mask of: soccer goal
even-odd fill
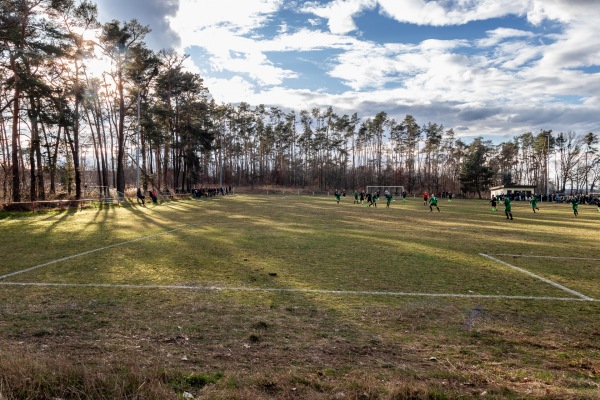
[[[110,187],[108,186],[87,186],[87,184],[84,188],[84,197],[91,198],[99,198],[104,199],[110,197],[112,197],[110,193]]]
[[[401,196],[404,190],[404,186],[395,186],[375,185],[371,185],[373,186],[368,186],[366,187],[367,191],[367,193],[374,193],[378,191],[379,189],[380,194],[383,195],[387,191],[393,195],[394,196]]]

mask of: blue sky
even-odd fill
[[[338,114],[357,114],[364,119],[383,111],[396,120],[402,120],[407,113],[413,115],[421,125],[433,121],[467,139],[481,135],[500,143],[524,132],[552,129],[556,132],[600,133],[600,42],[596,36],[600,23],[600,2],[596,0],[350,0],[324,1],[236,0],[98,0],[101,20],[136,18],[153,29],[146,42],[155,49],[171,47],[191,55],[186,67],[201,74],[214,99],[220,103],[237,103],[241,101],[292,110],[333,107]]]

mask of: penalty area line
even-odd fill
[[[145,240],[153,238],[162,235],[175,232],[195,226],[200,224],[190,224],[182,227],[177,228],[155,234],[142,237],[127,241],[114,244],[100,248],[94,249],[88,251],[51,261],[38,265],[14,272],[10,273],[0,276],[0,280],[13,276],[32,271],[41,268],[65,261],[97,252],[121,246]]]
[[[592,258],[571,257],[561,256],[550,256],[528,255],[506,254],[490,254],[493,256],[503,256],[512,257],[533,258],[555,259],[573,260],[592,261],[600,261],[600,259]]]
[[[591,301],[595,299],[593,299],[581,293],[574,290],[568,288],[560,284],[531,272],[508,263],[486,254],[480,252],[480,255],[503,265],[528,275],[551,285],[562,290],[581,298],[582,299],[587,301]]]
[[[251,292],[279,292],[313,294],[350,295],[365,295],[399,297],[423,297],[446,298],[455,298],[498,299],[552,301],[581,302],[600,302],[600,300],[589,298],[559,297],[504,295],[433,293],[403,292],[369,291],[358,291],[314,289],[272,288],[230,287],[208,286],[172,285],[145,285],[123,284],[93,284],[59,283],[27,282],[0,282],[0,286],[37,287],[85,288],[128,289],[157,290],[179,290],[202,291],[228,291]]]

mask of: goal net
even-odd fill
[[[99,198],[103,199],[107,198],[112,197],[109,186],[87,186],[87,184],[84,188],[84,197],[89,198]]]
[[[376,193],[378,190],[380,193],[380,195],[384,195],[387,190],[390,193],[394,196],[401,196],[404,190],[404,186],[395,186],[375,185],[371,185],[373,186],[368,186],[366,187],[367,191],[367,193]]]

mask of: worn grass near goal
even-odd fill
[[[574,218],[569,205],[541,203],[535,215],[527,203],[513,203],[514,221],[507,221],[500,210],[494,214],[485,201],[468,200],[440,201],[441,212],[431,212],[417,199],[378,204],[377,208],[355,205],[348,196],[338,205],[332,197],[241,196],[172,202],[150,207],[113,207],[34,215],[5,215],[0,224],[3,240],[0,250],[0,395],[17,398],[39,391],[50,397],[68,397],[69,390],[96,393],[96,397],[175,397],[185,391],[210,398],[385,398],[485,396],[495,398],[533,396],[598,398],[600,360],[600,266],[597,237],[600,216],[595,207],[581,206],[579,218]]]

